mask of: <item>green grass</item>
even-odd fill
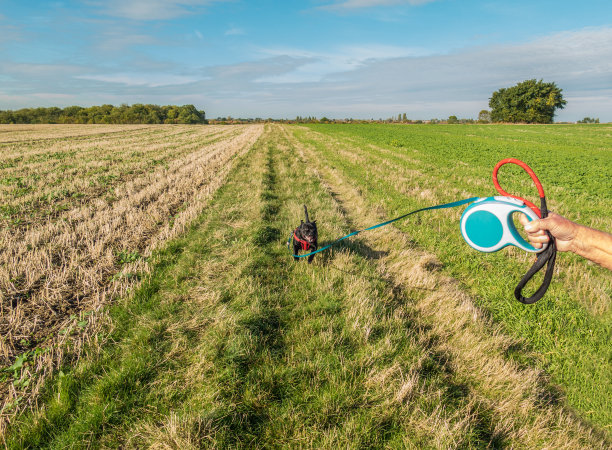
[[[490,399],[444,348],[444,339],[418,310],[424,291],[401,289],[385,276],[384,263],[377,261],[386,249],[374,248],[358,237],[315,257],[314,264],[294,263],[284,241],[302,217],[304,202],[319,224],[321,242],[329,241],[354,227],[354,216],[313,172],[304,170],[328,161],[363,189],[364,200],[380,203],[387,198],[398,204],[384,204],[392,212],[399,208],[400,198],[380,178],[368,177],[381,189],[375,198],[362,178],[364,167],[353,168],[298,128],[292,130],[302,141],[312,143],[322,159],[317,164],[302,157],[293,138],[277,127],[269,127],[264,135],[236,165],[225,184],[189,230],[152,257],[153,272],[137,290],[110,308],[110,324],[98,338],[103,345],[91,346],[78,363],[66,367],[48,383],[38,408],[15,419],[6,436],[8,448],[170,447],[175,448],[353,447],[437,448],[546,445],[555,432],[587,448],[605,441],[557,424],[540,436],[531,432],[542,417],[536,407],[513,419],[510,427],[501,419]],[[504,298],[518,316],[526,311]],[[504,286],[492,295],[506,295]]]
[[[548,194],[550,207],[588,225],[597,224],[602,217],[610,219],[612,195],[609,185],[612,174],[612,152],[609,147],[609,127],[530,126],[335,126],[318,125],[309,127],[330,137],[365,159],[357,161],[336,152],[327,141],[314,139],[298,128],[293,131],[299,139],[315,146],[324,164],[339,168],[355,186],[359,186],[372,205],[383,205],[390,218],[420,207],[477,195],[486,196],[495,193],[489,175],[495,163],[505,157],[519,157],[534,167]],[[539,353],[541,364],[566,393],[570,404],[599,425],[609,427],[612,423],[612,384],[610,380],[612,354],[610,301],[612,286],[609,272],[580,260],[572,255],[560,254],[558,258],[558,272],[545,299],[528,308],[513,299],[513,288],[532,262],[516,251],[487,254],[477,253],[464,243],[458,231],[458,212],[450,215],[446,213],[428,213],[394,225],[412,236],[417,245],[436,254],[444,265],[446,273],[461,281],[482,307],[512,335],[522,338]],[[506,165],[500,173],[501,184],[510,192],[516,192],[528,198],[538,198],[529,178],[522,170],[506,170]],[[403,188],[427,189],[433,192],[433,198],[424,200],[417,195],[405,195]],[[418,175],[404,183],[405,170],[417,171]],[[596,315],[587,307],[594,303],[604,311]],[[386,152],[372,148],[371,143],[391,150]],[[594,289],[603,290],[599,297],[594,296]],[[532,289],[540,283],[540,278],[533,281]]]

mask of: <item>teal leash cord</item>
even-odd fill
[[[432,206],[415,210],[398,217],[372,226],[361,230],[355,231],[334,241],[330,244],[313,252],[301,255],[292,255],[295,257],[301,258],[316,254],[328,249],[343,240],[356,235],[364,231],[372,230],[392,223],[399,220],[416,213],[429,210],[451,208],[473,202],[479,199],[481,197],[474,197],[449,203]],[[287,241],[287,245],[290,251],[291,249],[291,240],[293,236],[293,231]]]

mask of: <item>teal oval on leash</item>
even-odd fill
[[[537,214],[523,202],[514,198],[505,196],[497,196],[493,197],[480,198],[466,208],[462,215],[460,223],[461,233],[465,241],[473,248],[482,252],[495,252],[509,245],[515,246],[528,252],[539,253],[545,250],[548,244],[544,244],[540,249],[535,248],[520,235],[513,222],[512,215],[517,212],[525,214],[529,221],[538,219]]]

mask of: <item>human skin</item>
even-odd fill
[[[573,252],[606,268],[612,270],[612,235],[608,233],[575,223],[556,213],[550,212],[546,219],[540,219],[529,222],[525,216],[521,214],[520,221],[524,227],[529,240],[535,248],[541,248],[543,243],[550,242],[546,230],[555,238],[558,251],[565,252]]]

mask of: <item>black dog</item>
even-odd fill
[[[308,212],[306,206],[304,206],[306,221],[302,220],[300,225],[294,230],[293,239],[293,247],[294,255],[298,255],[300,250],[311,252],[315,251],[318,247],[318,233],[316,223],[316,221],[309,221]],[[314,255],[310,255],[308,258],[308,263],[312,262]],[[294,256],[294,260],[297,261],[301,258],[295,257]]]

